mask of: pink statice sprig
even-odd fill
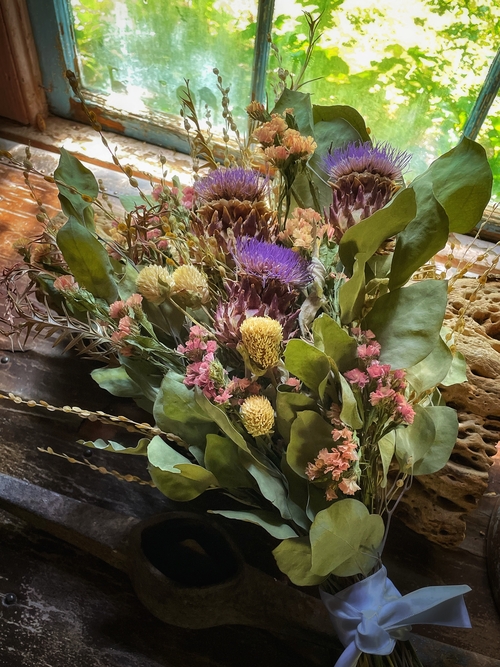
[[[405,371],[400,369],[392,371],[390,365],[380,363],[379,359],[381,347],[370,330],[364,331],[354,327],[351,331],[358,343],[357,349],[358,367],[344,373],[358,401],[358,404],[369,417],[365,421],[365,430],[374,422],[385,426],[385,431],[399,424],[412,424],[415,413],[406,397],[405,392],[406,388]]]
[[[357,482],[359,477],[358,464],[358,445],[354,433],[346,425],[341,428],[334,428],[331,433],[332,437],[332,447],[321,449],[313,462],[308,462],[305,473],[310,481],[326,485],[325,492],[327,500],[331,501],[337,498],[338,489],[345,495],[354,495],[360,488]]]

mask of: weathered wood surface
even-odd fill
[[[68,667],[93,667],[220,666],[246,665],[301,666],[334,664],[323,648],[284,641],[259,630],[236,627],[194,631],[181,630],[159,623],[137,602],[126,576],[95,559],[2,514],[0,518],[0,601],[0,667]],[[86,502],[142,518],[174,506],[153,488],[123,481],[37,450],[48,446],[83,462],[84,454],[76,439],[97,437],[97,425],[64,414],[41,411],[5,402],[0,405],[0,471],[7,473]],[[478,509],[469,515],[467,539],[461,548],[453,551],[431,544],[402,525],[395,524],[385,558],[391,577],[403,593],[424,585],[467,583],[474,589],[467,597],[473,630],[429,628],[430,636],[492,658],[500,657],[500,619],[494,605],[487,578],[485,556],[486,533],[494,497],[484,496]],[[10,360],[0,365],[0,389],[62,405],[67,404],[135,417],[135,408],[127,401],[115,399],[95,386],[89,375],[91,364],[69,355],[62,356],[40,341],[33,351],[0,354]],[[29,215],[36,208],[25,194],[21,173],[0,172],[9,185],[1,190],[0,211],[0,261],[7,262],[12,258],[9,242],[17,235],[26,235],[37,222]],[[221,520],[252,564],[273,572],[268,541],[256,527]],[[98,466],[147,479],[144,460],[94,451],[88,460]],[[490,472],[490,493],[500,493],[500,462],[496,457]],[[55,193],[42,179],[36,185],[46,189],[44,201],[56,207]],[[22,206],[25,215],[17,216],[21,204],[14,198],[16,189],[24,195]],[[12,606],[4,605],[8,592],[16,594],[18,602]],[[205,500],[189,505],[202,510]],[[119,437],[106,427],[105,437]]]

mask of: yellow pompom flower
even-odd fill
[[[242,341],[247,353],[252,361],[263,369],[273,368],[279,363],[281,354],[281,345],[283,338],[283,330],[281,325],[278,321],[268,317],[264,317],[254,316],[246,319],[241,325],[240,330]]]
[[[273,408],[269,400],[263,396],[250,396],[241,404],[240,412],[243,424],[248,433],[254,437],[266,435],[271,433],[273,429],[275,417]]]
[[[170,294],[173,284],[171,275],[167,268],[157,265],[151,265],[144,268],[140,271],[136,281],[137,291],[148,301],[156,305],[163,303]]]
[[[209,300],[209,296],[208,282],[206,276],[195,267],[190,265],[182,265],[175,270],[172,274],[173,287],[172,294],[181,305],[192,307],[197,307]]]

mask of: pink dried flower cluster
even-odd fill
[[[246,378],[229,378],[227,372],[215,357],[218,347],[216,341],[210,339],[210,333],[202,326],[195,325],[190,328],[189,337],[185,344],[177,346],[177,351],[182,354],[191,362],[187,366],[184,383],[188,388],[199,387],[207,398],[219,404],[230,402],[234,406],[241,405],[248,396],[260,394],[261,386],[256,382]]]
[[[73,293],[79,291],[79,286],[75,279],[72,275],[62,275],[54,280],[53,286],[57,291],[69,293]]]
[[[261,144],[265,157],[269,163],[278,168],[283,167],[285,163],[291,159],[292,162],[306,159],[313,154],[317,146],[317,144],[311,136],[305,137],[297,130],[288,126],[286,119],[277,114],[272,114],[271,120],[260,126],[254,133],[255,139]],[[293,115],[293,109],[287,109],[284,114]]]
[[[361,368],[356,368],[344,373],[345,377],[355,390],[362,392],[364,398],[372,406],[377,408],[379,412],[379,419],[386,418],[396,422],[413,423],[415,413],[404,394],[406,388],[405,373],[402,369],[391,371],[390,365],[380,363],[378,359],[380,352],[380,344],[374,340],[375,336],[370,330],[362,331],[358,328],[354,328],[350,331],[358,339],[357,356],[360,361]]]
[[[215,357],[218,346],[216,342],[208,339],[209,335],[208,331],[201,326],[195,325],[190,328],[189,336],[185,345],[179,345],[176,350],[192,362],[187,365],[184,383],[188,388],[199,387],[208,399],[220,404],[225,403],[232,397],[232,393],[227,389],[228,379],[227,372]]]
[[[141,294],[135,293],[130,296],[126,301],[120,300],[113,302],[109,307],[109,314],[112,319],[119,319],[129,314],[129,309],[133,310],[133,314],[137,313],[141,310],[141,306],[143,298]]]
[[[345,495],[353,495],[360,488],[357,483],[357,474],[352,470],[353,464],[358,460],[357,445],[353,438],[353,433],[349,428],[332,429],[332,438],[336,445],[329,450],[325,448],[320,450],[314,461],[308,463],[305,473],[310,481],[327,481],[326,494],[327,501],[337,499],[336,490],[340,489]]]
[[[139,326],[134,317],[142,315],[142,302],[143,298],[139,293],[134,293],[126,301],[118,300],[109,305],[109,316],[113,319],[119,320],[117,329],[111,334],[111,340],[117,347],[122,356],[131,356],[133,352],[132,346],[126,343],[125,339],[131,336],[137,335],[140,331]]]
[[[195,324],[190,329],[188,340],[187,340],[185,345],[179,345],[176,350],[191,361],[201,361],[205,354],[215,354],[217,347],[217,343],[213,340],[209,340],[210,333],[204,328]]]
[[[323,235],[321,229],[318,225],[322,219],[320,214],[310,208],[304,209],[300,208],[296,208],[293,213],[292,217],[287,220],[284,231],[280,233],[279,238],[284,241],[290,240],[294,248],[303,248],[308,250],[312,249],[314,240],[313,236],[316,228],[315,238],[319,238]]]

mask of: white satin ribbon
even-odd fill
[[[426,587],[403,596],[388,578],[386,567],[382,568],[374,574],[334,595],[321,591],[321,597],[330,615],[332,623],[345,649],[334,667],[355,667],[361,654],[388,655],[394,650],[396,640],[407,640],[412,624],[427,624],[471,628],[470,621],[462,595],[471,590],[468,585],[442,586]]]

